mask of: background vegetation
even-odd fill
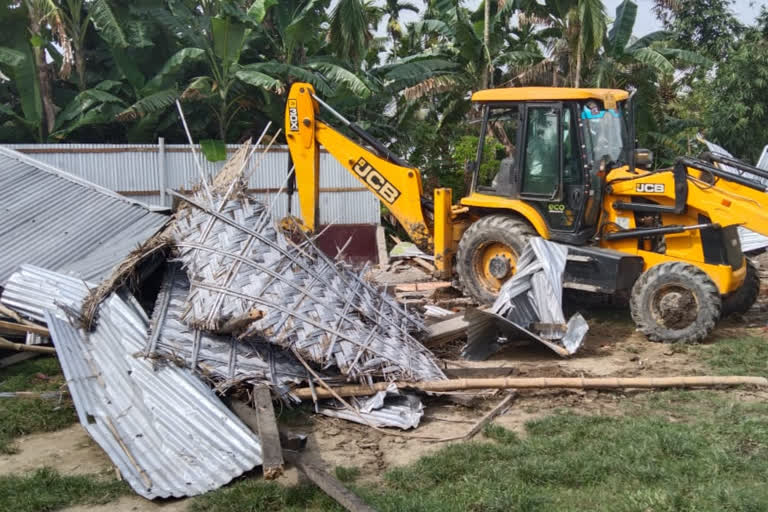
[[[185,141],[174,104],[180,98],[196,140],[238,142],[259,133],[269,120],[282,125],[285,91],[294,80],[310,81],[330,104],[384,140],[426,173],[429,182],[461,187],[471,111],[468,93],[482,88],[533,85],[617,87],[637,90],[639,143],[656,151],[658,165],[669,165],[677,155],[698,152],[694,137],[699,132],[753,163],[768,140],[768,12],[765,8],[752,27],[741,24],[730,9],[731,0],[655,0],[655,11],[665,29],[636,37],[636,3],[626,0],[612,13],[598,0],[488,0],[472,11],[466,1],[448,0],[198,0],[12,0],[0,6],[0,142],[81,142],[122,143],[153,142],[161,135],[171,142]],[[405,24],[401,20],[406,12],[416,13],[417,21]]]

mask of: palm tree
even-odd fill
[[[392,57],[398,56],[398,44],[403,35],[403,28],[400,22],[400,16],[403,11],[409,11],[415,13],[419,13],[419,8],[412,3],[398,0],[384,0],[383,12],[388,18],[386,29],[392,45],[391,53]]]
[[[565,71],[566,81],[574,87],[579,87],[585,60],[588,61],[595,56],[602,46],[607,23],[602,0],[567,0],[551,1],[541,4],[534,0],[521,0],[520,6],[524,14],[534,20],[554,29],[548,46],[550,65],[552,69],[552,85],[558,85],[562,71]]]

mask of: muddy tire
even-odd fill
[[[756,301],[759,295],[761,283],[757,267],[747,258],[746,278],[740,288],[722,298],[722,316],[733,314],[743,314],[750,310]]]
[[[630,301],[631,315],[638,329],[652,341],[670,343],[695,343],[704,339],[713,331],[721,313],[721,297],[716,286],[706,273],[691,264],[676,262],[657,265],[644,272],[633,286]]]
[[[496,215],[486,216],[472,224],[464,233],[459,243],[456,260],[456,269],[462,289],[481,304],[489,304],[494,301],[503,282],[514,274],[517,261],[530,238],[535,235],[533,228],[521,219],[506,215]]]

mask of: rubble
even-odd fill
[[[145,355],[171,359],[206,376],[215,383],[218,391],[223,392],[232,387],[241,384],[268,384],[280,396],[288,397],[290,384],[298,384],[307,381],[307,372],[291,354],[262,339],[248,339],[239,340],[231,336],[216,335],[186,325],[181,319],[189,289],[189,283],[187,277],[178,264],[170,264],[166,272],[155,305],[151,323],[150,334],[146,339]]]

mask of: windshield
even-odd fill
[[[617,107],[617,109],[601,110],[596,102],[590,101],[582,107],[581,117],[585,125],[585,139],[587,151],[595,163],[605,159],[610,168],[628,163],[626,151],[628,144],[627,126],[624,117],[624,111],[622,107]]]

